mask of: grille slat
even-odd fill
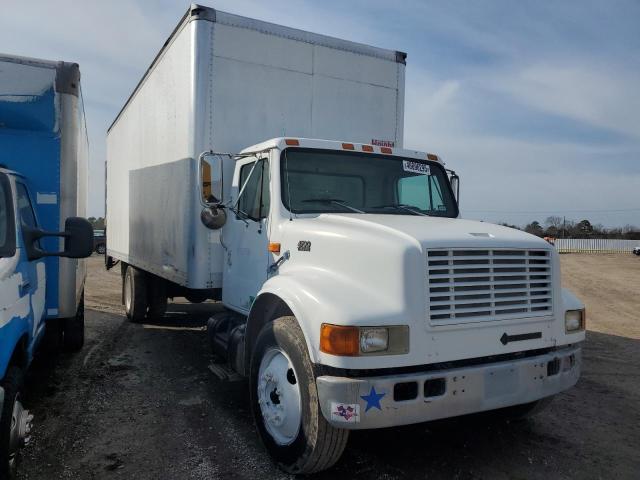
[[[551,254],[546,250],[497,250],[432,250],[427,252],[426,270],[427,280],[428,318],[432,325],[446,325],[518,318],[524,318],[551,315],[552,309]]]

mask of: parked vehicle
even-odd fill
[[[50,346],[60,345],[70,352],[82,348],[84,337],[83,293],[85,276],[84,262],[77,259],[90,255],[92,250],[92,229],[88,221],[77,216],[85,214],[86,202],[87,160],[86,136],[77,64],[39,60],[0,55],[0,379],[0,478],[10,478],[15,472],[17,455],[28,436],[32,417],[23,405],[23,378],[37,347],[45,337]]]
[[[104,255],[106,251],[106,238],[104,230],[94,230],[93,247],[94,251],[100,255]]]
[[[640,256],[640,246],[636,247],[634,247],[633,252],[633,254],[638,255]]]
[[[341,456],[350,430],[397,426],[511,406],[509,414],[524,414],[542,406],[549,397],[574,385],[579,377],[585,324],[584,305],[560,285],[560,264],[554,248],[542,239],[516,230],[459,218],[458,178],[437,155],[402,148],[403,128],[405,54],[318,35],[192,5],[109,129],[107,169],[107,267],[121,261],[125,313],[135,323],[164,313],[168,296],[193,293],[221,300],[227,310],[212,317],[207,328],[214,351],[249,379],[252,410],[262,442],[280,467],[291,473],[310,473],[331,467]]]

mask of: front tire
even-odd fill
[[[4,390],[4,402],[2,408],[0,420],[0,479],[12,479],[15,475],[19,461],[19,451],[26,444],[32,418],[28,411],[23,408],[21,401],[23,386],[23,373],[21,369],[15,366],[10,366],[7,371],[2,383]]]
[[[129,265],[126,270],[123,280],[123,298],[126,315],[132,323],[137,323],[142,322],[145,317],[148,308],[147,293],[147,279],[145,273]]]
[[[257,429],[267,451],[282,470],[295,474],[308,474],[328,469],[337,462],[345,448],[349,434],[348,430],[334,428],[325,419],[320,410],[314,373],[303,334],[294,316],[285,316],[265,325],[258,336],[252,355],[250,371],[251,405]]]

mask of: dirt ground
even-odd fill
[[[255,479],[288,477],[274,467],[258,442],[250,414],[246,380],[232,378],[221,379],[210,370],[211,357],[203,325],[217,304],[190,305],[185,302],[171,303],[169,316],[161,323],[138,325],[128,323],[121,312],[119,268],[106,273],[99,257],[92,257],[86,290],[87,310],[87,339],[83,351],[54,360],[37,358],[29,377],[27,403],[35,415],[32,442],[25,450],[20,472],[21,479],[112,479]],[[501,422],[487,414],[406,427],[354,433],[339,464],[315,478],[454,479],[640,479],[640,258],[629,255],[562,255],[563,285],[573,290],[587,304],[588,333],[584,351],[583,376],[576,387],[558,396],[547,409],[529,421],[512,423]]]

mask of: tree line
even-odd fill
[[[640,240],[640,228],[628,224],[622,227],[607,228],[600,224],[594,224],[587,219],[576,221],[557,216],[548,216],[543,223],[536,220],[529,223],[523,228],[506,223],[500,223],[502,225],[517,229],[523,230],[528,233],[542,237],[567,238],[602,238],[617,239]]]

